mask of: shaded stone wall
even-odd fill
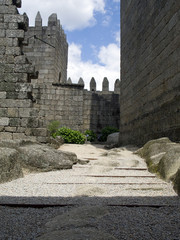
[[[141,0],[121,0],[121,74],[122,78],[121,83],[120,112],[121,116],[120,125],[120,144],[128,144],[132,143],[141,145],[151,139],[166,136],[175,141],[179,141],[180,131],[180,61],[179,57],[180,47],[180,36],[179,32],[180,26],[180,2],[175,0],[167,1],[151,0],[147,1]]]
[[[84,90],[83,97],[83,104],[84,102],[83,109],[83,129],[85,130],[90,129],[97,133],[97,134],[101,132],[102,129],[108,126],[119,128],[120,110],[119,96],[120,88],[119,90],[120,85],[120,81],[116,80],[114,88],[114,92],[110,91],[109,90],[109,83],[107,79],[108,78],[104,78],[102,85],[102,91],[96,91],[96,83],[94,78],[92,78],[90,84],[90,91]]]
[[[37,113],[33,106],[32,91],[31,78],[36,76],[35,75],[34,67],[30,64],[28,60],[22,52],[22,42],[24,38],[24,33],[27,28],[28,24],[28,19],[26,15],[18,15],[17,7],[21,7],[21,1],[4,0],[0,0],[0,139],[8,139],[23,138],[26,136],[27,132],[26,133],[27,128],[30,124],[31,120],[37,117]]]

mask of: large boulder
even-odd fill
[[[42,144],[42,145],[38,144],[34,144],[32,145],[27,145],[17,148],[21,155],[22,163],[22,164],[24,168],[28,168],[29,170],[46,171],[56,170],[63,169],[67,169],[72,168],[72,165],[76,163],[78,161],[77,157],[74,153],[70,153],[59,151],[48,146]]]
[[[158,168],[158,165],[160,161],[166,153],[171,146],[171,145],[175,145],[167,138],[166,137],[162,138],[149,141],[141,148],[136,152],[143,158],[145,158],[146,162],[148,166],[149,171],[153,172],[157,172]]]
[[[180,178],[179,174],[180,170],[180,144],[178,143],[171,142],[168,138],[159,138],[161,139],[152,140],[148,142],[140,149],[136,152],[138,154],[145,159],[148,166],[149,171],[157,173],[157,175],[164,179],[164,180],[173,182],[175,191],[180,195]]]
[[[73,164],[77,163],[78,161],[76,154],[57,150],[47,145],[26,139],[27,140],[8,140],[0,141],[0,182],[4,182],[12,180],[23,176],[23,171],[27,172],[43,172],[55,170],[66,169],[72,168]]]
[[[18,151],[14,149],[4,148],[0,148],[0,183],[1,183],[13,180],[23,176],[22,167],[21,169],[20,155]]]
[[[158,165],[158,171],[162,177],[166,180],[172,179],[176,173],[177,171],[180,167],[180,144],[174,144],[176,145],[171,145],[164,155],[161,159]]]
[[[108,135],[106,144],[109,145],[118,145],[119,139],[119,132],[114,132],[116,133],[113,133],[109,135]]]

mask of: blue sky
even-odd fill
[[[43,25],[46,26],[48,18],[52,13],[57,13],[58,16],[65,31],[69,45],[68,77],[71,77],[72,81],[77,82],[81,76],[85,82],[85,88],[89,87],[90,78],[95,77],[97,84],[97,89],[101,91],[102,81],[104,77],[108,77],[110,84],[110,89],[113,90],[115,80],[120,77],[120,0],[52,0],[38,0],[38,3],[34,4],[34,0],[22,0],[22,8],[18,10],[21,13],[26,12],[30,20],[30,25],[34,25],[34,20],[38,10],[40,11],[43,21]]]

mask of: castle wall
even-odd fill
[[[32,94],[32,89],[31,78],[35,76],[34,67],[30,64],[28,60],[22,53],[22,42],[24,38],[24,32],[26,29],[28,24],[28,20],[26,15],[18,15],[17,7],[21,7],[21,1],[1,0],[0,3],[0,140],[5,139],[9,139],[24,138],[26,135],[26,130],[30,123],[31,119],[36,118],[37,114],[36,110],[31,107],[33,107]]]
[[[137,144],[141,145],[151,139],[166,136],[175,141],[179,140],[180,132],[180,113],[179,109],[180,103],[180,64],[179,66],[180,38],[179,32],[180,26],[180,2],[175,0],[167,1],[151,0],[147,1],[139,0],[121,0],[121,74],[122,78],[121,83],[120,112],[121,116],[120,125],[120,144]]]
[[[83,79],[79,80],[78,84],[73,84],[70,79],[67,82],[67,60],[68,46],[65,35],[56,14],[52,14],[49,18],[48,22],[48,26],[42,26],[42,20],[39,12],[35,20],[35,27],[28,27],[28,17],[25,15],[19,15],[17,8],[21,5],[21,0],[0,0],[0,140],[4,139],[29,138],[35,139],[41,142],[46,142],[48,136],[47,127],[50,122],[54,120],[59,120],[61,125],[84,132],[85,130],[90,129],[98,133],[103,127],[108,126],[118,127],[119,123],[119,80],[116,80],[114,93],[109,91],[109,83],[107,77],[103,81],[103,87],[102,91],[96,91],[96,83],[94,78],[90,83],[91,89],[90,91],[85,90]],[[35,68],[38,73],[35,72]]]
[[[105,92],[101,91],[93,92],[85,90],[84,92],[84,96],[83,123],[83,129],[85,130],[90,129],[94,131],[96,133],[100,133],[102,129],[108,126],[112,126],[118,128],[119,128],[120,110],[119,98],[119,94],[117,94],[113,92]]]

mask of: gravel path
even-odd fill
[[[82,164],[74,165],[73,169],[27,175],[23,178],[6,183],[0,185],[0,240],[9,239],[7,240],[54,239],[68,240],[103,239],[129,239],[142,240],[146,239],[171,240],[180,240],[180,201],[173,189],[171,183],[167,183],[159,179],[154,175],[148,172],[144,160],[133,153],[134,148],[119,148],[110,150],[106,150],[100,145],[71,145],[65,144],[59,149],[65,151],[71,151],[76,153]]]

